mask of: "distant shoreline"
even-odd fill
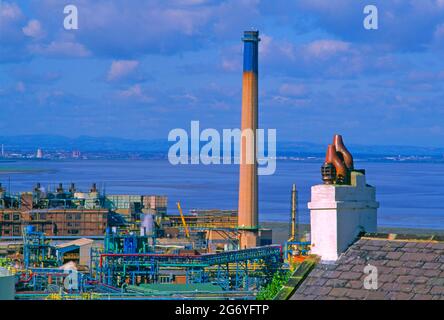
[[[30,168],[1,168],[0,166],[0,175],[11,174],[33,173],[46,172],[51,171],[46,169]]]
[[[21,161],[38,162],[46,161],[47,162],[56,161],[54,162],[89,161],[153,161],[157,160],[168,161],[168,156],[164,153],[136,152],[119,152],[117,153],[103,152],[94,153],[86,152],[82,154],[82,158],[73,158],[69,155],[60,156],[56,154],[47,156],[41,159],[25,157],[10,157],[0,160],[0,165],[3,163],[9,163]],[[391,154],[369,155],[356,153],[355,156],[355,162],[360,163],[395,163],[399,164],[406,163],[418,163],[437,164],[442,165],[444,162],[444,156],[440,155],[423,156],[421,155],[395,155]],[[279,162],[317,163],[321,163],[324,158],[323,154],[302,154],[277,155],[275,159]]]

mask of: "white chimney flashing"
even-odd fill
[[[336,261],[341,253],[345,251],[356,239],[360,232],[377,232],[377,209],[380,205],[375,199],[375,188],[366,184],[365,174],[357,172],[351,172],[351,185],[327,185],[325,184],[312,186],[311,191],[311,202],[307,203],[310,210],[311,228],[311,253],[320,256],[322,261],[327,262]]]

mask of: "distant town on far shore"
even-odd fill
[[[112,137],[96,137],[82,136],[74,138],[52,135],[29,135],[27,136],[10,136],[0,137],[0,159],[6,160],[23,159],[71,160],[116,159],[166,159],[169,147],[172,143],[165,139],[145,140],[135,140]],[[354,151],[358,161],[403,161],[426,162],[444,162],[444,148],[438,147],[366,145],[356,145],[350,144],[350,148]],[[318,161],[324,157],[325,151],[322,143],[282,141],[278,141],[277,156],[278,160],[307,161],[313,160]]]

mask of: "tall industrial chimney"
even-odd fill
[[[242,40],[244,44],[243,79],[242,108],[242,118],[241,123],[242,135],[240,143],[241,156],[240,161],[239,193],[238,214],[238,227],[240,231],[240,247],[241,249],[254,247],[258,245],[258,182],[257,169],[256,146],[256,130],[258,126],[258,44],[260,40],[258,31],[245,31],[244,36]],[[249,131],[252,135],[248,136]]]

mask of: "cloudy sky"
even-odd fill
[[[224,1],[210,0],[93,0],[9,0],[0,2],[0,135],[41,134],[108,136],[143,139],[167,139],[168,132],[174,128],[189,128],[191,120],[201,120],[201,127],[234,128],[240,125],[242,54],[241,32],[254,28],[260,30],[260,127],[277,129],[278,140],[305,141],[327,143],[335,132],[342,133],[347,143],[444,146],[444,0],[292,0],[228,0]],[[368,4],[375,4],[379,10],[379,30],[365,30],[363,8]],[[79,13],[79,30],[65,30],[63,7],[71,3],[77,6]]]

